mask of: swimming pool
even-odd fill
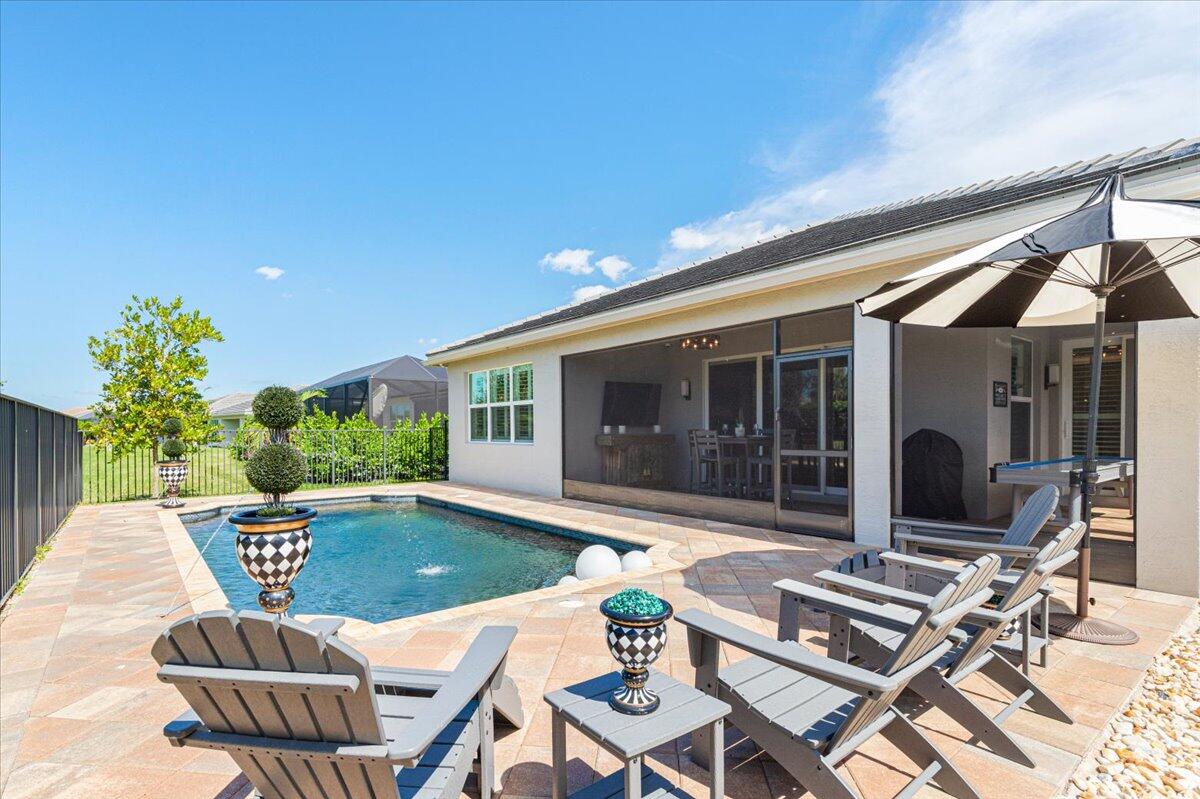
[[[320,512],[312,522],[313,552],[293,587],[297,595],[289,613],[349,616],[375,623],[547,587],[573,571],[576,556],[588,545],[601,542],[623,554],[633,546],[565,529],[529,523],[420,498],[365,498],[348,502],[312,503]],[[234,551],[235,527],[223,521],[231,508],[200,514],[185,514],[180,517],[198,551],[216,534],[203,557],[231,604],[237,609],[259,609],[256,599],[259,588],[241,569]]]

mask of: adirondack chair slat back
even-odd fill
[[[350,675],[358,679],[358,687],[350,694],[273,690],[271,686],[243,682],[236,687],[176,682],[176,686],[206,727],[213,731],[266,738],[352,744],[386,744],[367,660],[351,647],[291,619],[265,613],[220,611],[205,613],[178,621],[162,634],[151,651],[158,664],[253,670],[265,673]],[[289,756],[256,754],[251,747],[228,751],[265,799],[287,799],[316,796],[397,798],[394,770],[387,762],[318,761]]]
[[[889,659],[879,671],[886,676],[892,676],[930,652],[945,640],[957,621],[984,601],[986,589],[999,571],[1000,560],[996,555],[988,554],[967,565],[932,598],[920,613],[918,619]],[[862,697],[844,722],[829,743],[831,749],[860,732],[883,714],[903,691],[907,684],[907,679],[895,688],[875,698]],[[940,622],[936,627],[930,622],[936,614]]]
[[[1012,520],[1008,529],[1002,537],[999,543],[1005,545],[1028,546],[1056,512],[1060,496],[1058,488],[1053,485],[1044,485],[1030,495]],[[1001,569],[1010,569],[1014,561],[1013,556],[1001,556]]]
[[[1027,600],[1041,589],[1052,575],[1039,575],[1036,570],[1042,565],[1051,562],[1075,549],[1087,527],[1082,522],[1075,522],[1057,534],[1028,562],[1021,575],[996,606],[996,611],[1005,612]],[[988,651],[1004,632],[1004,627],[980,627],[975,631],[949,671],[951,675],[960,670],[966,668],[980,656]]]

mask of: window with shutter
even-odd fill
[[[468,373],[468,386],[469,440],[473,442],[514,443],[533,443],[533,368],[531,364],[519,365]]]

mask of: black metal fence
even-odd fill
[[[307,481],[301,490],[326,487],[446,479],[448,475],[448,427],[444,422],[426,427],[383,429],[296,430],[291,432],[291,440],[304,454],[307,466]],[[147,447],[115,456],[110,448],[87,444],[83,453],[83,501],[93,503],[145,499],[163,495],[152,451]],[[193,448],[187,455],[189,474],[179,490],[182,497],[247,494],[253,491],[244,474],[245,461],[266,441],[264,431],[237,434],[232,441]]]
[[[49,540],[81,498],[81,441],[76,419],[11,397],[0,395],[0,596],[0,604],[7,600],[13,589],[37,555],[38,547]]]

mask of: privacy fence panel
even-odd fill
[[[291,440],[305,456],[308,477],[302,489],[446,479],[448,475],[448,428],[446,422],[421,428],[313,430],[292,431]],[[152,452],[148,447],[117,455],[110,448],[89,444],[84,447],[84,501],[91,503],[155,498],[163,494]],[[267,440],[264,431],[239,432],[231,442],[194,447],[187,455],[189,475],[180,488],[180,497],[252,494],[254,490],[245,479],[244,464]]]
[[[81,452],[82,445],[76,419],[11,397],[0,395],[0,595],[5,601],[22,575],[35,558],[38,546],[49,540],[81,498],[82,488]]]

